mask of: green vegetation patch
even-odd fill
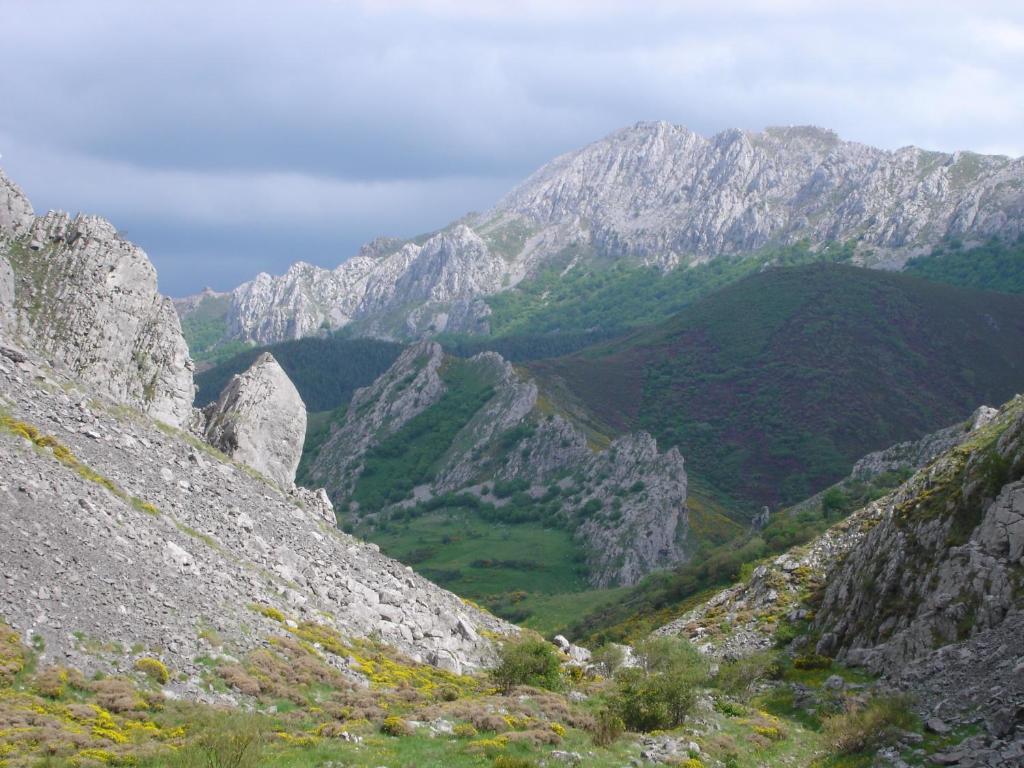
[[[677,444],[692,469],[712,490],[754,508],[790,504],[839,479],[864,454],[962,420],[979,402],[1003,402],[1024,386],[1024,370],[1015,351],[1024,347],[1024,298],[945,286],[904,275],[837,265],[818,265],[768,270],[733,284],[693,304],[667,322],[570,356],[528,364],[546,386],[567,389],[605,422],[623,431],[641,428],[653,433],[662,448]]]
[[[968,248],[956,239],[942,244],[933,250],[931,254],[911,259],[905,267],[905,272],[933,281],[972,288],[1010,293],[1024,293],[1024,238],[1013,241],[993,239],[980,246]]]
[[[478,367],[461,360],[449,360],[440,372],[447,388],[439,401],[410,420],[367,452],[364,458],[363,469],[351,496],[363,510],[375,510],[406,498],[414,487],[431,481],[440,467],[440,462],[459,432],[494,395],[494,387],[480,373]]]

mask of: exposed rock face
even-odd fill
[[[446,493],[471,494],[499,508],[509,502],[484,490],[490,480],[517,481],[535,498],[543,497],[554,483],[564,490],[558,501],[560,512],[586,551],[591,583],[597,586],[634,583],[649,572],[684,560],[688,530],[686,503],[687,478],[682,457],[675,449],[659,454],[655,440],[644,432],[619,438],[603,451],[592,451],[583,432],[561,416],[539,412],[537,383],[524,377],[499,355],[488,351],[460,364],[471,368],[473,377],[488,384],[489,397],[462,426],[440,461],[431,480],[398,506],[405,506]],[[449,390],[445,377],[446,359],[439,344],[425,340],[409,348],[390,369],[371,386],[356,392],[343,423],[322,447],[310,473],[312,480],[323,484],[341,509],[360,519],[380,511],[360,509],[349,501],[365,468],[364,457],[379,442],[402,429],[413,418],[436,405]]]
[[[368,387],[357,390],[351,401],[344,425],[334,432],[321,449],[310,471],[311,478],[325,487],[336,500],[350,494],[355,480],[362,468],[360,462],[368,449],[440,399],[445,390],[438,371],[444,359],[442,348],[435,342],[424,341],[411,346],[403,352],[389,370]]]
[[[0,254],[0,332],[5,326],[14,322],[15,282],[15,277],[12,269],[6,258]]]
[[[812,244],[861,237],[864,244],[895,252],[930,243],[945,235],[1015,235],[1021,232],[1024,161],[969,153],[943,154],[910,147],[891,152],[840,140],[834,132],[812,127],[770,128],[760,133],[730,129],[707,139],[682,127],[661,122],[638,124],[552,162],[534,174],[495,208],[498,216],[518,215],[535,224],[550,225],[577,217],[587,221],[595,247],[606,253],[633,254],[666,267],[695,255],[703,260],[724,253],[752,250],[767,243],[808,239]]]
[[[778,243],[858,241],[860,262],[895,268],[948,235],[977,241],[994,235],[1014,237],[1024,232],[1024,160],[962,152],[947,154],[909,147],[891,152],[840,140],[833,132],[811,127],[770,128],[760,133],[729,129],[708,139],[681,126],[662,122],[636,124],[550,162],[528,178],[488,213],[462,221],[418,244],[381,237],[333,271],[298,263],[282,277],[260,276],[233,292],[230,337],[269,343],[355,322],[363,333],[417,337],[442,331],[487,332],[485,305],[473,301],[511,286],[572,253],[569,268],[589,258],[623,259],[667,269]]]
[[[305,438],[307,417],[305,405],[290,379],[268,351],[262,354],[247,371],[232,377],[216,402],[207,407],[205,435],[208,442],[232,458],[257,470],[284,489],[293,485]]]
[[[61,442],[87,472],[61,462],[51,448],[35,446],[8,423],[0,428],[0,528],[3,532],[3,575],[0,579],[0,614],[24,635],[37,632],[46,640],[46,663],[69,664],[89,672],[129,671],[132,660],[128,653],[95,649],[138,644],[157,651],[172,668],[197,678],[203,669],[194,659],[214,653],[197,628],[210,627],[224,640],[224,652],[238,657],[289,631],[286,625],[252,609],[259,604],[281,611],[289,621],[326,624],[351,637],[377,637],[412,657],[450,669],[469,670],[491,663],[494,654],[489,632],[512,633],[516,629],[469,605],[328,523],[310,491],[282,492],[178,432],[159,428],[148,418],[120,408],[103,395],[49,371],[34,358],[16,364],[0,354],[0,399],[12,417]]]
[[[32,224],[34,217],[33,209],[28,199],[17,185],[8,179],[1,169],[0,171],[0,238],[7,237],[16,237],[25,233]]]
[[[1008,613],[1019,608],[1019,590],[1024,584],[1024,457],[1024,399],[1019,398],[991,423],[980,428],[971,440],[941,457],[893,495],[880,521],[833,574],[816,622],[823,629],[822,649],[873,668],[893,672],[939,647],[998,626]]]
[[[980,711],[992,735],[1024,741],[1019,713],[1024,712],[1024,691],[1019,640],[1024,622],[1024,401],[1020,395],[993,415],[990,409],[968,423],[979,425],[893,492],[857,512],[808,545],[796,548],[755,570],[749,581],[724,591],[657,632],[683,635],[703,644],[706,652],[735,656],[772,645],[772,625],[780,614],[796,622],[815,610],[814,627],[821,634],[815,650],[870,669],[918,696],[920,710],[973,723]],[[818,589],[826,585],[820,605],[804,605],[802,596]]]
[[[155,270],[142,250],[120,237],[111,223],[94,216],[71,217],[64,213],[52,212],[33,221],[30,228],[6,244],[7,256],[15,276],[15,320],[8,333],[90,385],[173,426],[183,425],[190,417],[194,388],[192,379],[193,367],[172,302],[158,293]]]

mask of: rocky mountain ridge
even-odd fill
[[[495,353],[483,353],[465,362],[447,358],[437,342],[423,341],[408,348],[385,375],[353,397],[345,420],[321,448],[309,476],[328,490],[344,519],[358,519],[381,512],[381,508],[360,508],[360,487],[374,449],[390,437],[399,436],[419,416],[436,407],[453,387],[445,375],[452,366],[463,365],[490,387],[480,405],[461,423],[428,478],[402,498],[387,498],[383,507],[415,505],[446,494],[468,494],[500,508],[509,501],[494,494],[494,483],[515,484],[537,502],[554,486],[559,490],[560,515],[585,545],[593,585],[632,584],[653,570],[682,561],[687,555],[686,475],[683,458],[675,448],[662,453],[647,433],[628,434],[595,451],[583,431],[560,414],[543,412],[536,383],[522,375]]]
[[[834,132],[812,127],[769,128],[761,132],[730,130],[706,138],[679,125],[641,122],[545,164],[485,214],[469,217],[416,242],[381,237],[332,271],[299,262],[278,278],[263,274],[233,290],[226,337],[263,344],[354,324],[360,333],[411,339],[444,331],[487,333],[489,308],[482,298],[509,288],[548,266],[566,270],[597,260],[652,265],[664,270],[752,251],[773,244],[855,242],[858,263],[895,268],[949,236],[978,241],[991,236],[1018,237],[1024,230],[1024,161],[967,152],[943,153],[907,147],[891,152],[840,139]]]

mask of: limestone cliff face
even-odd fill
[[[995,235],[1014,238],[1024,232],[1024,160],[962,152],[949,154],[908,147],[891,152],[841,140],[834,132],[812,127],[769,128],[762,132],[729,130],[707,138],[681,126],[661,122],[636,124],[544,165],[485,214],[464,219],[420,242],[379,238],[333,271],[298,263],[281,277],[262,275],[234,291],[229,336],[266,343],[354,323],[362,333],[416,338],[444,331],[487,333],[486,306],[479,299],[505,289],[548,266],[565,267],[566,253],[574,254],[568,268],[592,258],[623,260],[669,269],[775,244],[858,241],[857,260],[869,266],[897,267],[948,235],[976,241]]]
[[[122,238],[110,223],[96,216],[71,216],[56,211],[32,220],[31,209],[11,195],[12,186],[3,179],[0,183],[0,210],[7,227],[0,241],[0,248],[13,272],[13,307],[8,313],[7,334],[116,400],[133,406],[166,423],[179,427],[189,419],[194,392],[193,367],[172,302],[158,293],[155,270],[143,250]],[[11,294],[10,272],[0,265],[0,301]]]
[[[344,420],[321,449],[310,473],[313,480],[325,486],[345,519],[371,519],[383,510],[359,508],[351,499],[365,470],[365,455],[388,436],[398,434],[410,420],[434,407],[451,389],[447,370],[454,365],[462,366],[470,377],[487,385],[487,398],[460,427],[444,454],[437,460],[431,479],[394,506],[408,506],[445,494],[468,494],[499,508],[510,502],[494,495],[489,486],[493,480],[514,482],[539,503],[558,486],[558,515],[580,541],[586,554],[590,580],[596,586],[633,584],[649,572],[677,563],[686,558],[688,530],[686,503],[687,478],[682,457],[675,449],[660,454],[655,440],[645,433],[624,436],[602,451],[593,451],[582,431],[561,416],[541,411],[537,386],[496,353],[486,352],[459,363],[445,357],[438,343],[424,341],[410,347],[374,385],[357,392]]]
[[[232,458],[253,468],[284,488],[293,486],[306,432],[306,408],[298,392],[287,375],[270,353],[263,353],[245,373],[233,376],[215,403],[210,404],[204,412],[206,419],[205,435],[208,442]]]

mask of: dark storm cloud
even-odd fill
[[[513,183],[547,159],[640,119],[667,119],[707,133],[733,126],[812,123],[834,128],[847,138],[892,148],[909,143],[938,148],[1021,153],[1024,118],[1024,14],[1017,3],[677,2],[496,2],[329,2],[325,0],[198,2],[0,0],[0,164],[29,192],[36,206],[91,210],[106,215],[149,250],[168,292],[193,291],[205,283],[227,288],[262,269],[280,271],[297,258],[334,266],[375,233],[411,234],[440,226],[469,209],[487,208]]]

